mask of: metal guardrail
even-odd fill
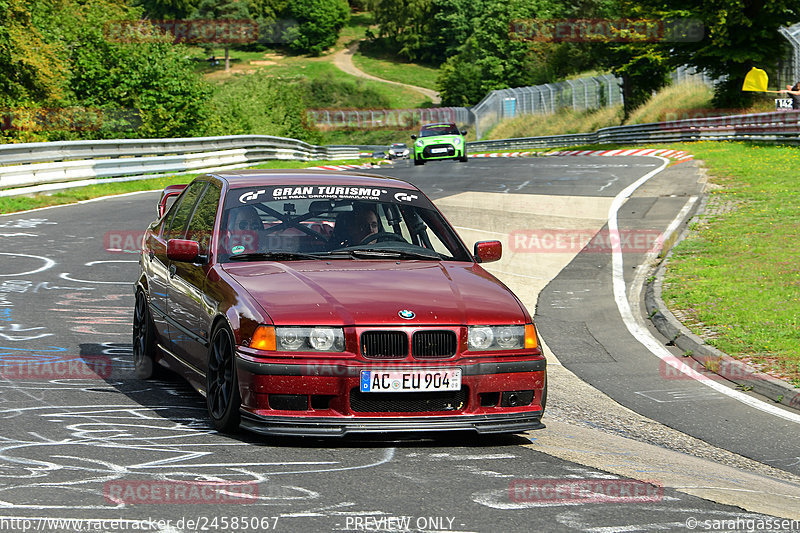
[[[706,140],[728,140],[791,143],[800,143],[800,111],[784,111],[777,112],[678,120],[664,122],[602,128],[593,133],[536,137],[472,142],[466,143],[470,151],[513,150],[536,148],[550,148],[598,144],[632,144],[666,142],[686,142]]]
[[[354,146],[317,146],[293,139],[267,136],[228,136],[222,137],[168,139],[73,141],[0,145],[0,190],[49,183],[60,183],[89,178],[104,178],[159,173],[182,172],[236,165],[244,165],[270,160],[331,160],[359,158],[359,149]]]
[[[241,167],[267,160],[288,160],[357,159],[365,146],[316,146],[292,139],[264,136],[230,136],[209,138],[81,141],[0,145],[0,188],[3,196],[15,194],[9,188],[48,184],[59,184],[84,179],[198,171],[222,167]],[[574,134],[474,142],[468,143],[469,151],[512,150],[598,144],[628,144],[709,140],[743,140],[800,144],[800,111],[775,112],[679,120],[665,122],[603,128],[593,133]]]

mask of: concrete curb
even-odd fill
[[[657,330],[665,337],[670,340],[668,344],[676,346],[684,351],[685,356],[698,364],[689,364],[705,375],[710,371],[720,377],[711,379],[727,380],[737,384],[744,390],[754,392],[790,408],[800,410],[800,390],[785,382],[769,375],[760,372],[751,366],[734,358],[710,345],[683,325],[668,309],[662,298],[663,280],[666,266],[672,254],[672,248],[690,233],[687,226],[676,239],[668,235],[664,242],[672,242],[664,258],[657,266],[652,280],[646,284],[644,297],[646,312]],[[693,213],[687,214],[686,221],[704,212],[708,196],[704,195]]]

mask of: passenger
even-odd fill
[[[229,253],[240,253],[246,251],[255,251],[259,249],[259,234],[264,228],[262,221],[255,207],[251,206],[241,206],[230,210],[228,214],[228,220],[226,238],[226,247]]]

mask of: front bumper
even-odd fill
[[[427,145],[422,148],[415,147],[415,158],[427,160],[448,159],[455,159],[463,157],[464,153],[463,145],[458,147],[455,146],[449,143],[443,143],[439,144]]]
[[[390,362],[350,360],[337,363],[313,361],[302,363],[264,362],[237,356],[237,369],[242,400],[242,425],[254,432],[273,435],[342,436],[350,434],[383,432],[416,433],[450,431],[474,431],[478,433],[510,433],[543,428],[542,422],[546,364],[545,358],[509,361],[495,360],[480,360],[428,362],[424,364],[404,364],[401,368],[462,368],[462,389],[451,398],[444,393],[360,393],[359,388],[361,370],[378,370],[386,366],[398,371],[397,365]],[[511,396],[525,398],[524,402],[512,403],[507,400]]]
[[[505,433],[513,433],[546,428],[541,422],[543,412],[540,408],[539,412],[486,415],[472,415],[445,417],[414,417],[392,418],[386,417],[343,419],[335,419],[319,417],[297,417],[293,418],[258,415],[246,411],[242,412],[242,427],[259,434],[278,436],[319,436],[342,437],[349,435],[376,433],[425,433],[451,431],[474,431],[480,434]]]

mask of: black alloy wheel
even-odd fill
[[[241,402],[235,365],[235,350],[232,334],[226,326],[222,325],[215,328],[209,350],[206,393],[207,407],[213,425],[218,431],[226,433],[235,433],[240,423],[240,415],[239,410]]]
[[[154,327],[149,312],[147,300],[142,290],[137,291],[134,311],[132,345],[133,351],[134,371],[137,378],[142,379],[150,379],[157,376],[158,366],[155,362],[154,357],[155,350]]]

